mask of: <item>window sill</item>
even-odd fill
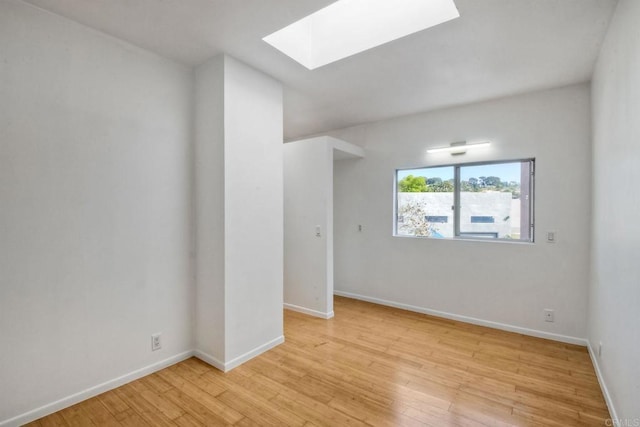
[[[436,241],[454,241],[473,242],[490,243],[505,244],[528,245],[534,245],[536,241],[528,241],[505,239],[496,239],[478,238],[462,237],[444,238],[426,237],[392,234],[394,235],[391,237],[400,238],[419,239],[423,240]]]

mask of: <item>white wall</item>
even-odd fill
[[[284,300],[286,308],[323,318],[333,318],[334,270],[334,162],[346,163],[350,160],[364,158],[364,150],[360,147],[338,139],[326,136],[322,136],[290,142],[284,145],[284,253]],[[319,226],[319,236],[315,229]]]
[[[192,349],[192,299],[190,217],[190,124],[192,80],[190,71],[169,61],[15,0],[0,1],[0,422],[101,383]],[[163,350],[151,353],[150,334],[162,331]]]
[[[284,213],[284,232],[285,264],[284,297],[285,306],[321,317],[331,317],[333,313],[333,245],[329,243],[333,235],[333,147],[328,141],[328,137],[319,137],[284,144]],[[316,236],[316,226],[320,226],[320,236]]]
[[[368,154],[365,159],[335,167],[335,287],[337,291],[470,318],[521,331],[579,343],[586,337],[586,322],[590,221],[590,98],[587,84],[568,87],[374,123],[330,133],[336,137],[363,146]],[[528,244],[392,237],[394,169],[477,161],[520,159],[536,157],[536,243]],[[494,142],[490,148],[452,157],[448,154],[427,155],[425,149],[454,141],[488,139]],[[544,322],[542,314],[545,308],[555,309],[555,323]],[[557,230],[557,244],[548,244],[544,239],[546,230]],[[358,232],[358,224],[363,224],[363,232]]]
[[[226,55],[221,55],[196,68],[196,143],[196,302],[196,340],[198,356],[225,371],[283,340],[282,306],[283,302],[283,229],[282,88],[280,83]]]
[[[218,55],[195,69],[195,97],[194,124],[195,152],[194,160],[195,174],[195,244],[197,257],[196,261],[195,324],[195,344],[197,349],[220,361],[224,361],[225,337],[225,215],[225,196],[224,189],[225,181],[224,134],[224,56]]]
[[[640,119],[640,16],[640,2],[633,0],[620,0],[601,51],[592,83],[593,103],[593,213],[592,275],[589,310],[589,338],[591,346],[596,350],[602,341],[602,355],[596,358],[614,410],[620,419],[638,423],[640,419],[640,336],[638,329],[640,322],[640,205],[637,193],[637,184],[640,180]]]
[[[283,116],[282,87],[280,83],[232,58],[225,55],[225,210],[226,268],[225,320],[227,333],[225,346],[226,360],[231,361],[270,343],[275,343],[283,340],[283,175]]]

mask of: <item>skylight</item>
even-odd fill
[[[453,0],[340,0],[267,36],[263,40],[309,69],[314,69],[408,35],[459,17],[459,13]]]

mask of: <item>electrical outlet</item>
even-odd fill
[[[162,334],[158,333],[157,334],[153,334],[151,337],[151,347],[152,351],[155,351],[161,349],[162,345],[161,344],[161,335]]]
[[[601,357],[602,355],[602,350],[603,344],[600,340],[598,347],[598,356]]]
[[[550,243],[555,243],[556,241],[557,235],[556,237],[557,233],[556,231],[548,231],[547,234],[547,242]]]
[[[554,322],[554,310],[550,309],[544,309],[543,314],[544,312],[544,320],[547,322]]]

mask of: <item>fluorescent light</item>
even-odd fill
[[[453,0],[340,0],[263,38],[263,40],[309,69],[314,69],[394,40],[459,17],[459,13]]]
[[[431,154],[435,153],[448,152],[452,154],[464,154],[468,149],[485,148],[491,145],[491,141],[485,141],[483,142],[472,143],[462,142],[458,142],[452,143],[448,146],[429,149],[427,149],[427,153]]]

